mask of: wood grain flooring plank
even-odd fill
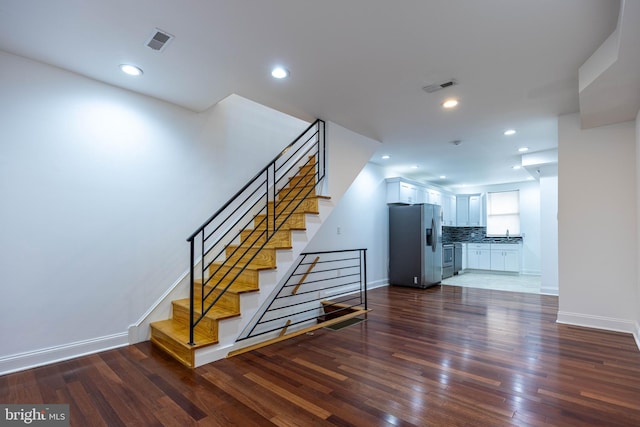
[[[300,397],[295,393],[288,390],[265,379],[261,376],[255,373],[246,373],[244,376],[257,384],[294,404],[304,410],[322,419],[326,419],[332,414],[319,406],[311,402]]]
[[[300,358],[293,358],[293,362],[297,364],[330,377],[339,381],[344,381],[349,378],[337,372],[327,369],[315,364]]]

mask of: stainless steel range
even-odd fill
[[[442,264],[442,279],[454,276],[454,244],[443,244],[443,248],[442,253],[443,257]]]

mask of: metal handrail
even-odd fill
[[[305,200],[317,190],[326,173],[325,123],[321,120],[316,120],[259,172],[193,233],[187,239],[190,246],[190,329],[189,344],[194,345],[194,329],[220,299],[275,234]],[[296,167],[313,167],[314,173],[304,182],[287,190],[287,197],[281,200],[278,196],[294,174]],[[250,244],[245,246],[238,245],[227,255],[228,247],[238,241],[243,230],[252,229],[257,233],[250,233]],[[196,316],[196,286],[200,286],[200,314]],[[205,305],[205,301],[218,289],[218,295]],[[196,269],[200,265],[198,273],[201,283],[197,284]],[[204,292],[209,284],[210,289]],[[223,275],[216,278],[217,273]],[[262,215],[262,220],[257,219]],[[214,267],[214,263],[220,264]],[[250,250],[254,251],[252,256]]]
[[[335,307],[331,314],[344,312],[346,314],[356,311],[368,309],[367,300],[366,249],[339,250],[302,253],[290,275],[274,293],[272,297],[256,320],[243,331],[237,341],[241,341],[287,329],[296,325],[303,327],[317,325],[320,319],[325,316],[324,307]]]

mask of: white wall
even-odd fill
[[[640,110],[636,117],[636,128],[635,132],[636,140],[636,207],[637,211],[636,224],[637,229],[636,240],[636,251],[637,249],[636,265],[640,267]],[[637,346],[640,348],[640,271],[636,270],[636,318],[634,334]]]
[[[10,370],[15,362],[37,364],[127,343],[127,330],[188,267],[187,236],[306,127],[306,123],[234,95],[208,111],[199,114],[0,51],[0,235],[0,272],[3,306],[0,312],[0,373]]]
[[[541,274],[541,251],[540,206],[540,184],[536,181],[523,182],[485,186],[469,187],[464,188],[464,191],[457,191],[458,194],[467,194],[493,192],[516,190],[520,190],[520,209],[521,233],[524,234],[522,250],[522,272],[525,274]]]
[[[306,249],[308,251],[317,251],[367,248],[367,280],[370,288],[385,284],[388,280],[388,211],[386,203],[386,185],[385,178],[382,168],[369,162],[360,173],[333,210],[330,217],[322,225],[319,231]]]
[[[636,129],[633,122],[582,130],[579,115],[573,114],[559,117],[559,216],[558,220],[559,236],[559,306],[558,321],[599,328],[631,332],[637,316],[637,260],[637,222]]]
[[[542,274],[541,281],[541,292],[547,294],[558,295],[558,190],[558,176],[540,177],[540,221],[541,267]]]

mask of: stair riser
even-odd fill
[[[216,319],[212,319],[205,317],[198,323],[195,329],[196,333],[201,333],[212,338],[216,340],[218,339],[218,322]],[[190,320],[190,316],[189,309],[177,304],[173,304],[173,319],[182,323],[188,327]]]
[[[251,248],[238,247],[236,251],[236,247],[228,247],[226,250],[227,262],[233,264],[237,263],[238,266],[242,266],[250,262],[250,265],[271,268],[275,268],[276,264],[276,256],[275,249],[269,248],[265,248],[258,250]]]
[[[302,230],[306,229],[306,221],[305,214],[299,213],[294,213],[288,218],[287,218],[282,227],[294,230]],[[264,221],[265,215],[258,215],[254,221],[254,227],[258,229],[264,229],[265,227]],[[269,221],[269,226],[272,227],[272,218]],[[282,220],[278,218],[278,225]]]
[[[291,178],[288,182],[287,187],[299,186],[301,185],[307,187],[315,186],[316,180],[315,171],[311,172],[313,173],[302,175],[298,175]]]
[[[276,211],[278,214],[294,212],[307,213],[318,213],[319,206],[318,203],[317,198],[312,198],[287,200],[279,201],[276,206]],[[269,212],[273,212],[273,202],[269,202]]]
[[[223,267],[216,271],[219,266],[214,264],[209,267],[209,275],[213,274],[213,277],[210,281],[210,283],[216,283],[221,280],[225,280],[227,282],[237,276],[234,282],[237,283],[241,283],[258,286],[259,279],[259,275],[258,271],[245,269],[246,270],[241,270],[240,268],[236,267],[230,269],[227,267]],[[228,271],[228,274],[224,274]]]
[[[294,198],[296,199],[308,197],[312,197],[317,196],[314,183],[314,185],[308,186],[301,185],[297,186],[288,186],[281,189],[278,193],[278,200],[285,200]]]
[[[238,293],[228,291],[223,293],[219,300],[217,301],[216,305],[230,310],[240,312],[240,299]],[[216,289],[205,299],[204,304],[205,307],[209,306],[222,291],[220,289]],[[200,290],[198,286],[193,296],[199,301],[201,297]],[[209,291],[210,287],[205,289],[205,293]]]
[[[151,330],[151,341],[163,349],[184,365],[188,367],[194,367],[195,364],[193,351],[185,348],[177,344],[173,338],[156,329],[152,325]]]
[[[285,231],[278,231],[265,245],[266,248],[290,248],[292,245],[291,232],[287,230]],[[241,242],[244,244],[251,244],[260,245],[264,244],[267,238],[264,234],[260,235],[259,231],[249,230],[245,230],[241,232]]]

